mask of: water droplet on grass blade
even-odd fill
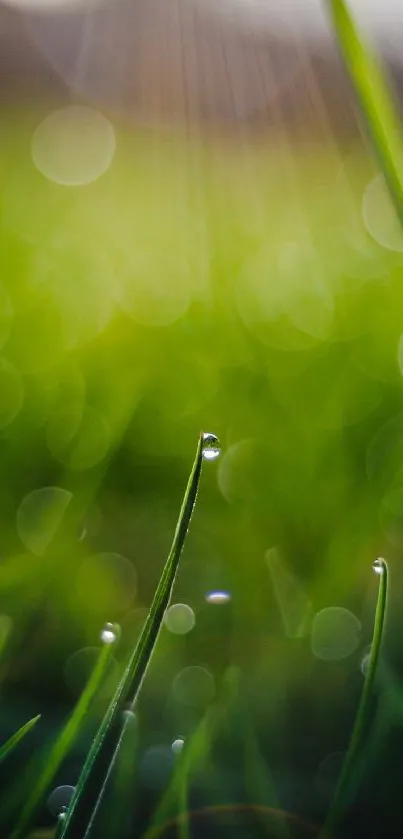
[[[360,664],[360,669],[363,675],[366,676],[369,668],[371,652],[371,646],[367,646],[365,650],[364,651]]]
[[[125,709],[124,709],[122,713],[123,720],[125,725],[134,725],[136,722],[136,715],[134,711],[129,707]]]
[[[219,438],[215,434],[211,433],[203,433],[203,445],[202,454],[204,459],[209,460],[214,460],[219,456],[221,451],[220,446]]]
[[[382,558],[377,558],[373,563],[372,567],[375,573],[379,575],[383,574],[384,573],[385,567],[385,560]]]
[[[67,811],[70,802],[75,791],[75,787],[70,785],[63,785],[54,789],[47,800],[47,805],[51,814],[59,818],[64,816]]]
[[[175,754],[179,754],[182,750],[185,742],[183,738],[178,738],[173,741],[172,746],[172,750]]]
[[[120,634],[120,628],[118,624],[107,622],[103,628],[100,635],[101,641],[105,644],[112,644],[119,640]]]

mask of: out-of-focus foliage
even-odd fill
[[[337,41],[346,65],[369,136],[372,146],[384,175],[401,222],[403,221],[403,138],[397,104],[394,100],[391,87],[386,78],[386,71],[382,68],[380,60],[374,55],[374,50],[366,45],[362,34],[358,30],[349,9],[349,5],[342,0],[330,0],[329,5]]]
[[[361,684],[360,662],[370,638],[375,588],[370,565],[376,553],[386,553],[399,586],[398,556],[403,542],[403,241],[373,165],[358,142],[339,153],[329,135],[315,144],[303,138],[291,143],[280,137],[248,146],[227,138],[212,141],[116,126],[117,150],[110,168],[99,180],[81,187],[65,187],[49,181],[35,169],[30,156],[31,135],[44,113],[4,113],[0,147],[2,189],[0,319],[1,530],[0,605],[7,628],[0,669],[7,726],[11,700],[34,712],[74,703],[97,656],[100,629],[107,620],[121,623],[122,643],[111,677],[93,711],[98,719],[142,624],[169,547],[197,433],[202,428],[220,435],[223,456],[208,467],[173,598],[194,610],[195,626],[181,637],[164,627],[140,702],[144,723],[138,773],[146,788],[162,788],[172,767],[166,744],[192,734],[229,664],[241,666],[252,717],[280,766],[290,766],[301,745],[298,721],[304,718],[304,735],[312,722],[309,772],[340,745],[330,728],[328,709],[341,707],[349,678],[352,709]],[[349,660],[329,664],[326,645],[318,658],[310,645],[311,615],[334,605],[354,611],[362,630]],[[219,606],[205,601],[207,592],[229,591],[229,601]],[[66,770],[68,784],[78,771],[73,758]],[[60,721],[49,714],[49,738]],[[269,550],[276,550],[276,562],[267,563]],[[400,653],[397,635],[390,645]]]

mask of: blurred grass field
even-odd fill
[[[278,767],[290,766],[302,748],[301,709],[312,728],[306,771],[312,774],[329,753],[343,749],[345,717],[352,713],[362,680],[361,659],[370,640],[376,588],[370,566],[377,553],[387,555],[398,591],[403,537],[403,238],[376,169],[361,140],[343,144],[273,136],[253,142],[185,136],[179,131],[135,130],[115,123],[116,153],[109,170],[96,182],[72,189],[49,181],[34,167],[30,151],[33,132],[50,108],[4,112],[0,137],[2,270],[0,290],[0,529],[0,629],[4,635],[0,672],[5,737],[15,716],[46,712],[39,741],[71,705],[85,683],[105,620],[123,625],[118,662],[131,647],[151,599],[170,541],[199,429],[217,432],[223,449],[219,463],[206,467],[201,492],[173,599],[193,609],[196,627],[182,637],[164,628],[141,700],[149,745],[165,743],[192,731],[228,665],[241,666],[253,720],[264,728]],[[361,623],[350,657],[330,663],[312,651],[312,617],[323,609],[336,606],[352,611]],[[200,679],[201,700],[181,701],[172,686],[187,666],[199,666],[214,681]],[[402,659],[400,637],[390,630],[387,651],[392,664]],[[221,607],[206,603],[207,592],[227,590],[231,600]],[[389,626],[399,619],[392,587]],[[400,708],[400,684],[394,680],[393,694]]]

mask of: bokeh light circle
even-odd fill
[[[136,246],[130,256],[126,274],[120,278],[121,284],[120,296],[122,309],[138,324],[149,327],[165,327],[174,323],[186,313],[191,302],[192,276],[191,266],[173,249],[160,249],[153,241],[147,248]]]
[[[313,619],[311,631],[311,648],[315,657],[327,661],[336,661],[346,658],[356,650],[360,642],[361,624],[355,615],[350,611],[342,607],[328,607],[317,613]]]
[[[195,624],[195,615],[193,609],[186,604],[180,603],[172,605],[165,611],[164,622],[167,629],[174,634],[182,635],[186,634],[192,630]]]
[[[33,553],[39,556],[43,555],[49,545],[55,536],[73,496],[71,492],[59,487],[44,487],[28,494],[22,501],[17,512],[17,528],[20,539],[26,548]]]
[[[172,690],[174,698],[183,705],[188,706],[195,707],[207,705],[214,697],[215,693],[215,685],[214,678],[210,671],[204,667],[195,665],[191,665],[181,670],[176,676],[172,686]]]
[[[382,500],[379,513],[379,517],[382,528],[389,542],[397,547],[403,546],[403,487],[398,487],[386,494]]]
[[[55,459],[77,471],[90,469],[100,462],[107,454],[110,442],[110,431],[109,426],[105,418],[99,411],[92,408],[83,408],[80,403],[58,404],[49,418],[46,433],[48,448]]]
[[[10,298],[3,284],[0,282],[0,349],[5,344],[9,336],[14,316],[14,309]]]
[[[269,447],[261,441],[253,438],[245,438],[227,448],[222,456],[217,473],[218,486],[222,494],[227,501],[234,504],[248,502],[258,505],[262,504],[262,490],[266,485],[272,466]]]
[[[106,552],[92,555],[83,561],[77,573],[76,582],[77,596],[82,603],[86,605],[88,609],[96,613],[102,614],[105,619],[110,615],[122,612],[130,606],[136,596],[137,584],[137,577],[135,569],[128,559],[116,553]]]
[[[362,210],[364,223],[369,233],[376,242],[386,249],[396,251],[403,252],[403,234],[397,214],[394,207],[384,180],[383,175],[378,175],[369,183],[365,190],[362,203]]]
[[[13,365],[1,357],[0,362],[0,429],[4,428],[12,422],[22,408],[24,394],[22,380],[19,374]]]
[[[38,170],[49,180],[61,185],[70,186],[79,186],[88,184],[99,178],[109,167],[113,159],[116,143],[115,134],[112,124],[100,113],[90,108],[79,105],[71,105],[50,114],[39,124],[34,133],[31,148],[33,161]]]
[[[70,785],[61,785],[54,789],[47,799],[47,805],[48,809],[53,816],[58,816],[63,807],[68,807],[68,806],[75,791],[75,787]]]

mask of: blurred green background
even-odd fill
[[[403,710],[399,671],[403,660],[399,603],[403,533],[403,239],[374,166],[361,141],[322,144],[275,135],[243,143],[230,137],[186,136],[179,130],[134,129],[113,119],[116,147],[110,167],[95,181],[71,188],[49,179],[34,164],[31,151],[33,133],[53,107],[3,109],[0,142],[1,189],[0,368],[0,630],[3,640],[0,668],[3,738],[32,714],[44,716],[26,747],[26,758],[52,737],[85,684],[105,621],[118,621],[123,629],[111,686],[138,634],[168,551],[200,429],[218,434],[223,452],[218,460],[204,465],[201,489],[172,602],[189,606],[164,626],[140,702],[141,737],[140,783],[153,802],[170,777],[171,757],[163,774],[157,771],[175,738],[190,736],[220,688],[228,666],[240,668],[239,705],[205,772],[204,801],[244,798],[243,740],[250,725],[259,743],[259,760],[269,763],[281,803],[286,809],[320,820],[330,799],[324,759],[345,749],[362,685],[362,664],[370,642],[378,582],[370,567],[378,554],[386,556],[392,573],[384,667],[379,678],[383,697],[368,745],[367,776],[390,807],[400,775],[378,777],[389,738],[400,730]],[[74,783],[92,730],[90,726],[60,774],[60,783]],[[226,603],[211,602],[211,591],[226,591]],[[108,696],[108,684],[93,713],[100,715]],[[266,782],[253,795],[261,802],[269,787]],[[44,808],[39,821],[52,823]]]

